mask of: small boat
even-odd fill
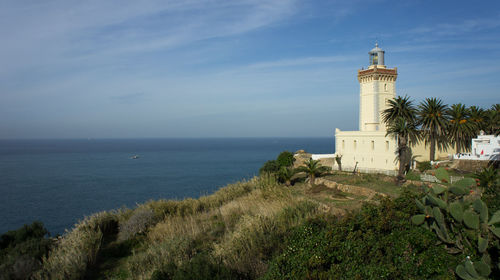
[[[129,158],[131,159],[137,159],[140,157],[137,155],[133,155],[133,156]]]

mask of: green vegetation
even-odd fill
[[[430,188],[422,199],[417,199],[416,203],[421,213],[412,217],[412,222],[434,232],[449,253],[453,254],[460,253],[467,256],[456,268],[456,274],[463,279],[484,279],[492,273],[499,277],[500,263],[498,257],[500,250],[500,228],[496,228],[500,223],[500,211],[496,211],[489,219],[488,205],[478,197],[469,195],[469,193],[475,193],[470,188],[475,186],[475,181],[469,177],[450,186],[435,185]],[[446,170],[442,170],[440,177],[447,177]]]
[[[489,109],[485,109],[474,106],[468,108],[462,104],[454,104],[449,107],[437,98],[427,98],[416,107],[409,96],[395,98],[388,101],[388,108],[382,112],[382,118],[387,127],[387,134],[395,138],[398,144],[397,155],[399,166],[397,181],[399,186],[405,182],[404,174],[409,171],[412,159],[411,147],[415,146],[420,141],[424,141],[429,146],[430,160],[435,161],[435,150],[455,146],[458,153],[469,151],[471,139],[483,132],[498,135],[500,131],[500,104],[495,104]],[[417,168],[422,172],[430,168],[430,164],[425,163],[418,163]]]
[[[327,170],[311,159],[301,168],[293,169],[293,155],[284,152],[275,162],[280,168],[274,173],[264,172],[258,177],[224,187],[213,194],[195,199],[150,201],[135,208],[97,213],[80,221],[74,228],[55,240],[46,238],[47,232],[39,222],[2,235],[0,239],[0,276],[6,279],[189,279],[380,279],[474,279],[479,277],[499,278],[498,257],[500,253],[498,241],[500,214],[491,202],[500,201],[498,169],[486,169],[476,175],[477,179],[467,178],[450,185],[447,170],[441,167],[433,171],[442,183],[426,184],[418,181],[417,174],[407,173],[408,178],[415,176],[413,184],[397,186],[393,177],[377,174],[354,174],[350,172],[330,171],[321,178],[316,177]],[[298,169],[314,175],[313,184],[297,181],[292,187],[290,174]]]
[[[460,256],[451,256],[441,247],[435,246],[436,239],[431,233],[421,228],[412,226],[409,219],[416,211],[416,206],[412,201],[415,195],[407,192],[395,200],[387,199],[382,199],[379,205],[367,204],[359,211],[353,213],[343,219],[335,220],[330,220],[326,217],[318,217],[295,229],[285,241],[285,250],[273,259],[265,279],[425,279],[437,278],[442,279],[454,279],[453,273],[449,268],[457,265]]]
[[[292,153],[288,151],[284,151],[279,154],[276,160],[270,160],[268,161],[260,168],[259,173],[261,174],[266,173],[277,174],[278,172],[282,172],[282,168],[284,167],[290,171],[295,159]]]
[[[417,168],[419,171],[423,173],[424,172],[428,170],[432,169],[432,165],[431,165],[430,161],[423,161],[421,162],[417,162]]]
[[[382,112],[383,120],[387,125],[387,131],[386,135],[390,135],[397,139],[398,146],[397,151],[399,166],[397,180],[398,185],[401,185],[405,180],[404,174],[409,170],[411,159],[411,153],[410,146],[415,144],[418,142],[417,119],[415,118],[416,110],[412,101],[406,96],[404,97],[397,97],[393,100],[389,100],[388,103],[389,107]]]
[[[421,124],[421,128],[420,132],[421,136],[430,147],[430,161],[435,161],[435,152],[436,146],[440,148],[447,146],[447,142],[444,136],[447,134],[448,118],[447,114],[448,109],[447,105],[443,104],[441,100],[437,98],[426,98],[425,101],[420,104],[419,109],[419,123]]]
[[[10,231],[0,236],[0,271],[1,279],[29,279],[35,271],[39,270],[41,266],[40,262],[44,256],[45,257],[54,241],[46,237],[48,233],[41,222],[35,222],[30,225],[25,225],[17,230]]]
[[[301,166],[297,168],[298,173],[299,172],[305,172],[309,177],[309,182],[311,186],[313,186],[315,182],[315,178],[318,176],[322,175],[331,170],[331,168],[325,166],[321,166],[319,160],[313,160],[312,158],[305,162],[305,166]]]

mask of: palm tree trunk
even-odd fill
[[[461,139],[460,135],[457,134],[456,137],[456,152],[459,153],[461,152],[461,143],[462,139]]]
[[[436,142],[434,137],[432,136],[431,135],[430,142],[430,161],[434,161],[435,159],[435,146]]]
[[[407,142],[405,137],[400,136],[398,140],[398,151],[399,165],[398,174],[396,182],[399,186],[403,184],[405,181],[405,165],[407,161],[406,154],[406,150],[407,146],[406,142]]]
[[[310,182],[311,186],[314,186],[315,178],[315,174],[310,174]]]

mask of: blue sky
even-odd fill
[[[0,7],[0,139],[16,138],[243,137],[279,136],[284,137],[333,136],[336,127],[346,130],[357,130],[359,87],[356,76],[357,70],[368,65],[368,52],[377,40],[386,53],[386,66],[398,68],[397,91],[399,95],[409,95],[418,102],[427,97],[441,97],[447,104],[458,103],[488,107],[500,101],[500,1],[420,1],[414,0],[384,1],[277,1],[196,1],[140,1],[64,0],[46,1],[2,0]]]

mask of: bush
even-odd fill
[[[280,167],[279,163],[275,160],[269,160],[259,169],[259,173],[261,174],[266,173],[275,173],[279,171]]]
[[[417,162],[417,169],[421,172],[423,173],[424,172],[427,170],[430,170],[432,167],[431,163],[429,162],[431,161],[425,161],[421,162]]]
[[[39,271],[35,276],[36,279],[82,279],[86,273],[89,267],[95,264],[100,249],[104,238],[116,234],[118,227],[118,215],[113,212],[101,212],[88,217],[78,223],[73,230],[68,232],[56,242],[56,246],[43,261],[42,271]]]
[[[419,181],[421,179],[419,174],[416,173],[412,171],[409,171],[406,175],[406,179],[408,180]]]
[[[29,279],[36,270],[40,269],[40,263],[43,257],[47,255],[54,240],[44,237],[49,233],[47,231],[41,222],[35,222],[30,225],[25,225],[17,230],[10,231],[0,236],[0,275],[2,275],[0,279]]]
[[[280,167],[291,167],[293,164],[295,160],[293,153],[292,153],[288,151],[283,151],[278,155],[277,160],[276,160]]]
[[[453,269],[458,263],[458,257],[449,255],[442,247],[435,246],[437,239],[434,234],[422,228],[413,226],[410,221],[410,215],[417,213],[414,203],[415,195],[406,192],[397,200],[383,199],[379,205],[364,205],[360,211],[336,222],[328,223],[321,219],[313,220],[296,228],[283,244],[286,249],[278,256],[273,259],[264,279],[373,279],[377,278],[398,279],[428,279],[432,278],[449,279],[454,279]]]
[[[189,262],[177,266],[173,261],[160,270],[155,271],[150,280],[168,280],[173,279],[180,280],[184,279],[188,280],[193,279],[241,279],[244,277],[226,267],[221,263],[215,263],[212,257],[205,253],[201,253],[194,256]]]
[[[137,234],[143,233],[156,221],[154,212],[150,209],[144,208],[137,208],[133,213],[131,217],[126,221],[120,224],[118,238],[121,241],[129,239]]]

